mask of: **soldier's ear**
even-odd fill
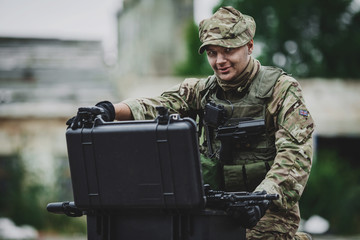
[[[249,55],[252,54],[254,46],[254,43],[252,38],[247,44],[248,49],[248,53]]]

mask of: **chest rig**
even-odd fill
[[[275,141],[275,129],[271,117],[267,116],[266,111],[267,103],[272,95],[274,86],[277,80],[283,73],[281,69],[270,67],[261,66],[259,73],[252,81],[248,89],[241,92],[224,92],[217,84],[215,77],[210,80],[210,84],[203,96],[201,105],[205,109],[209,109],[209,105],[214,108],[219,108],[215,115],[219,119],[217,125],[208,121],[207,120],[209,113],[205,111],[204,121],[205,131],[205,141],[207,148],[207,156],[215,161],[219,161],[221,188],[227,191],[253,191],[260,182],[264,179],[272,164],[276,154]],[[245,132],[243,137],[233,137],[232,140],[222,141],[219,135],[224,126],[241,126],[250,123],[257,126],[256,133],[249,137]],[[261,123],[263,123],[263,129],[261,130]]]

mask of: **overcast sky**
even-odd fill
[[[122,6],[122,0],[0,0],[0,36],[5,37],[39,37],[52,38],[73,39],[88,40],[86,39],[102,40],[106,51],[111,51],[116,45],[116,13]],[[202,19],[210,16],[212,8],[219,0],[194,0],[195,21],[199,22]]]

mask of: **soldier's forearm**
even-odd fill
[[[134,119],[131,111],[127,104],[125,104],[121,102],[120,103],[114,104],[115,112],[115,119],[119,121],[128,120],[132,120]]]

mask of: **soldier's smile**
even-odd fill
[[[230,72],[230,66],[228,67],[218,67],[218,71],[222,74],[226,74]]]

